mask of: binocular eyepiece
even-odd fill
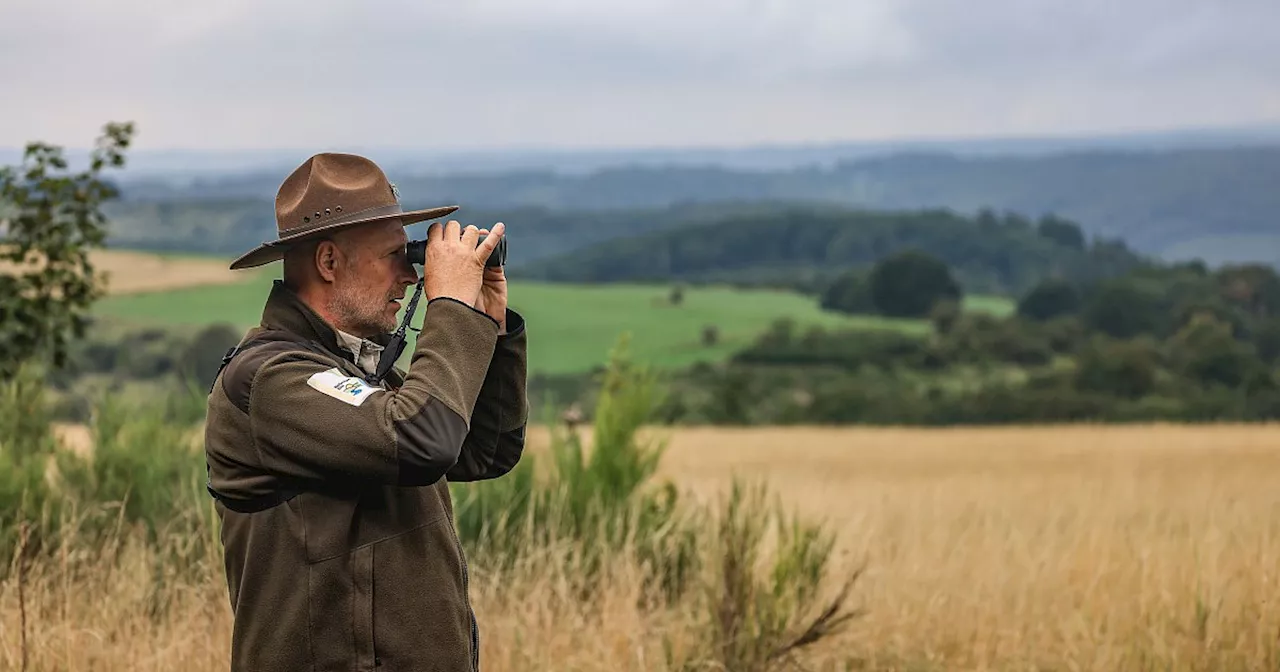
[[[411,264],[424,265],[427,240],[415,240],[407,243],[406,248],[407,259]],[[505,236],[500,238],[497,245],[492,252],[486,262],[486,267],[500,267],[505,266],[507,242]],[[477,246],[483,243],[488,236],[487,234],[479,236]]]

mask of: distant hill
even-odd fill
[[[947,211],[879,212],[794,207],[786,210],[731,215],[713,222],[659,230],[597,244],[525,265],[513,273],[521,277],[548,281],[598,283],[650,281],[729,282],[742,285],[785,286],[808,291],[820,288],[826,280],[852,267],[867,267],[888,255],[913,248],[939,257],[951,267],[968,292],[1020,294],[1048,275],[1082,282],[1117,275],[1142,264],[1144,260],[1119,241],[1088,240],[1074,223],[1049,216],[1036,222],[1017,215],[966,217]]]
[[[527,260],[647,229],[680,224],[691,206],[731,203],[738,209],[753,203],[805,202],[879,210],[951,209],[971,216],[986,208],[1037,217],[1048,212],[1079,222],[1087,233],[1122,239],[1143,253],[1180,258],[1200,257],[1213,264],[1229,261],[1261,261],[1280,264],[1280,145],[1274,147],[1185,149],[1165,151],[1093,150],[1067,154],[1008,156],[959,156],[944,154],[909,154],[844,161],[828,166],[762,171],[734,170],[718,167],[612,167],[577,175],[540,170],[405,177],[396,180],[408,206],[456,202],[479,221],[503,219],[516,228],[539,232],[538,252]],[[272,231],[271,200],[281,175],[249,174],[231,177],[203,178],[180,185],[156,182],[126,184],[126,202],[112,204],[113,243],[224,252]],[[655,211],[665,213],[658,222],[649,219]],[[558,218],[564,226],[546,228]]]
[[[331,149],[367,154],[396,176],[547,171],[565,174],[582,174],[621,166],[666,167],[713,167],[750,171],[780,171],[813,166],[829,167],[842,162],[907,153],[926,153],[968,157],[998,156],[1025,157],[1100,151],[1148,152],[1187,149],[1211,149],[1280,144],[1280,123],[1223,127],[1182,128],[1097,134],[1029,135],[956,138],[931,137],[796,143],[770,143],[724,146],[528,148],[460,149],[340,146]],[[136,148],[130,151],[125,174],[134,182],[181,184],[193,180],[252,174],[270,190],[276,180],[314,151],[310,148],[281,148],[214,150],[159,149]],[[9,164],[20,160],[19,148],[0,148],[0,163]],[[88,155],[88,148],[74,148],[68,157],[77,168]]]
[[[513,268],[593,244],[664,228],[679,228],[715,221],[742,213],[768,213],[784,211],[786,204],[703,204],[627,210],[593,211],[553,211],[536,207],[516,207],[485,209],[464,207],[451,216],[463,222],[486,226],[501,220],[508,224],[509,265]],[[274,235],[275,226],[271,202],[237,198],[224,200],[133,202],[112,202],[104,208],[111,220],[110,244],[117,247],[158,251],[195,251],[227,256],[245,251]],[[408,229],[411,238],[425,237],[425,224],[417,224]],[[439,204],[453,201],[430,201]]]

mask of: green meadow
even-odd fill
[[[679,367],[702,361],[718,361],[750,343],[775,320],[788,317],[801,327],[814,326],[897,330],[907,334],[925,334],[930,327],[924,321],[841,315],[820,310],[812,298],[791,293],[718,287],[685,287],[680,303],[669,301],[671,287],[659,285],[569,285],[511,280],[511,306],[525,317],[530,329],[530,368],[533,373],[559,374],[586,371],[602,363],[623,332],[630,334],[630,350],[634,359],[659,367]],[[197,326],[223,321],[245,329],[259,322],[262,304],[275,273],[265,270],[237,284],[214,285],[105,298],[95,307],[98,315],[133,324],[164,326]],[[1007,314],[1012,307],[1008,300],[995,297],[976,296],[967,301],[967,309]],[[714,328],[715,341],[704,342],[704,330]]]

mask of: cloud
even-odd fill
[[[106,119],[136,119],[141,127],[140,147],[221,147],[375,145],[430,146],[708,144],[904,136],[966,135],[1223,124],[1280,119],[1280,4],[1270,0],[1235,0],[1213,3],[1184,0],[989,0],[976,4],[941,0],[473,0],[457,3],[400,0],[183,3],[155,11],[149,1],[9,0],[0,9],[0,85],[14,104],[3,107],[0,146],[38,138],[83,145]]]

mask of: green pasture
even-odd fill
[[[573,285],[512,281],[511,306],[525,316],[530,329],[530,370],[550,374],[586,371],[602,363],[622,332],[630,333],[630,349],[635,359],[660,367],[678,367],[701,361],[716,361],[747,345],[776,319],[789,317],[802,327],[809,326],[890,329],[917,335],[930,329],[924,321],[841,315],[820,310],[811,298],[791,293],[718,287],[685,287],[682,301],[674,305],[669,301],[670,287],[658,285]],[[257,323],[274,271],[263,271],[236,285],[206,286],[153,293],[106,297],[95,308],[99,315],[138,324],[165,326],[194,326],[226,321],[244,329]],[[993,297],[975,297],[967,302],[968,309],[1004,313],[1012,308],[1007,300]],[[703,344],[703,331],[712,326],[717,332],[714,344]]]

